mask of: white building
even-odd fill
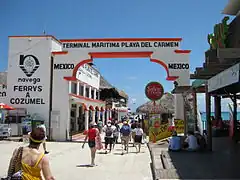
[[[111,111],[105,107],[105,102],[99,99],[99,89],[100,75],[95,69],[88,65],[95,58],[104,58],[149,57],[151,62],[157,63],[163,66],[167,73],[167,80],[176,81],[181,86],[188,86],[190,82],[189,67],[189,50],[179,50],[181,38],[170,38],[114,39],[71,39],[59,40],[52,36],[9,36],[9,43],[8,67],[7,82],[7,96],[3,102],[17,108],[26,108],[30,114],[37,113],[46,121],[46,125],[51,139],[58,140],[70,140],[71,132],[76,131],[82,128],[87,129],[90,121],[97,121],[105,116],[111,117]],[[184,119],[183,106],[184,103],[181,95],[175,95],[176,109],[175,115],[177,119]],[[85,119],[81,118],[83,113]]]

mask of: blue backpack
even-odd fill
[[[131,132],[131,130],[129,126],[123,125],[120,131],[121,132],[123,136],[129,136]]]

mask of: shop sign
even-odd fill
[[[17,79],[17,83],[12,86],[14,92],[21,92],[25,94],[24,97],[14,97],[10,98],[10,103],[14,105],[17,104],[45,104],[44,99],[37,96],[33,98],[32,93],[37,94],[38,94],[43,91],[44,87],[38,83],[41,83],[41,79],[38,77],[35,78],[31,77],[36,71],[40,66],[40,65],[39,61],[37,57],[33,55],[20,55],[19,66],[26,76],[27,77],[18,77]]]
[[[93,68],[87,64],[83,64],[85,65],[80,66],[76,74],[76,78],[83,82],[88,84],[89,85],[98,89],[99,89],[100,83],[100,74]]]
[[[163,96],[164,92],[163,86],[160,83],[156,82],[150,82],[150,84],[149,82],[145,88],[145,94],[147,97],[149,99],[153,101],[157,101],[158,100]]]
[[[239,78],[240,64],[237,64],[224,71],[209,79],[208,82],[208,92],[211,92],[219,89],[230,85],[235,83],[239,82]]]
[[[66,49],[74,49],[78,48],[79,49],[100,48],[175,48],[179,47],[179,42],[171,41],[132,41],[108,42],[110,41],[102,42],[67,42],[65,43],[63,39],[63,48]]]

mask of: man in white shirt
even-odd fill
[[[46,144],[47,136],[46,136],[45,137],[45,138],[42,144],[43,144],[43,148],[45,153],[46,154],[50,153],[46,150]],[[43,129],[45,134],[46,135],[46,126],[45,125],[43,121],[41,125],[38,126]]]
[[[187,139],[186,137],[185,143],[189,144],[188,145],[188,146],[187,150],[192,151],[196,151],[199,147],[197,142],[197,138],[194,136],[194,132],[190,131],[188,133]]]

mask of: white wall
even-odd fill
[[[9,50],[8,67],[7,90],[7,104],[8,104],[16,108],[26,108],[30,114],[37,113],[41,116],[46,120],[46,125],[48,128],[49,114],[49,104],[50,74],[50,62],[52,41],[52,37],[30,37],[32,38],[24,37],[9,37]],[[20,67],[20,58],[21,54],[22,56],[33,55],[36,57],[39,62],[39,66],[33,74],[29,78]],[[31,98],[37,100],[32,104],[27,104],[23,101]],[[26,64],[31,64],[33,63],[36,68],[35,62],[31,60],[32,61],[27,61],[27,57],[24,62],[23,66],[27,67]],[[13,100],[20,97],[20,104],[16,104]]]

